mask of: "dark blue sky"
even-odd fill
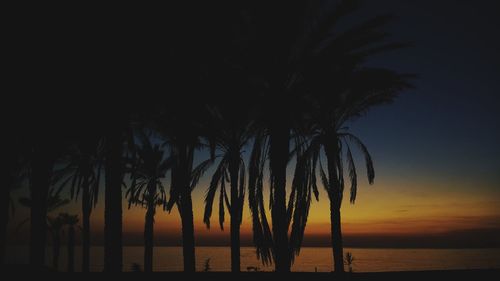
[[[373,109],[367,116],[352,124],[352,130],[362,137],[372,152],[381,173],[397,174],[455,181],[471,182],[477,180],[496,190],[497,195],[500,190],[500,37],[500,10],[498,1],[460,1],[456,0],[418,1],[377,0],[365,2],[364,9],[355,16],[355,20],[379,13],[394,13],[398,18],[386,28],[392,33],[394,40],[414,42],[414,47],[379,56],[371,63],[390,67],[403,72],[416,73],[419,77],[414,82],[416,89],[402,94],[394,104]]]

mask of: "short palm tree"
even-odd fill
[[[144,272],[152,272],[153,264],[154,228],[154,218],[157,206],[165,206],[167,201],[165,189],[162,183],[162,179],[164,179],[167,172],[171,168],[171,163],[170,159],[165,157],[165,153],[161,148],[160,144],[152,144],[150,139],[146,135],[140,134],[141,144],[136,147],[135,152],[136,154],[130,166],[130,171],[131,183],[129,188],[126,193],[129,203],[129,208],[133,205],[138,205],[146,208],[144,235],[145,250],[144,251]]]
[[[53,183],[59,185],[59,191],[69,185],[71,198],[77,199],[81,193],[82,223],[82,271],[87,273],[90,269],[90,218],[92,209],[94,208],[98,201],[99,188],[101,179],[101,173],[103,161],[102,150],[103,152],[102,142],[97,139],[82,140],[72,147],[70,151],[63,160],[63,168],[54,171]]]
[[[74,259],[75,237],[75,228],[78,222],[79,222],[78,215],[71,215],[66,213],[63,213],[59,214],[58,218],[61,222],[63,225],[67,226],[68,230],[67,247],[68,254],[67,267],[68,265],[67,271],[70,272],[74,272]]]
[[[50,233],[52,237],[53,257],[53,268],[57,270],[58,270],[61,242],[61,233],[62,229],[64,226],[64,222],[62,221],[60,216],[54,218],[48,217],[48,228]]]
[[[349,268],[349,272],[352,273],[353,271],[353,266],[355,258],[354,257],[351,252],[347,252],[345,256],[344,262]]]

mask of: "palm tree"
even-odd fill
[[[2,207],[1,213],[0,234],[0,265],[3,265],[5,258],[6,243],[7,233],[7,227],[9,219],[10,207],[11,207],[10,200],[11,202],[10,193],[10,184],[6,182],[6,185],[1,188],[0,191],[1,192],[0,199],[1,200],[0,204]]]
[[[51,189],[48,194],[48,196],[46,200],[47,209],[47,213],[50,213],[70,203],[70,200],[66,199],[62,199],[58,193],[53,190],[55,189]],[[18,199],[19,204],[24,207],[29,208],[31,209],[33,205],[34,204],[32,199],[27,197],[22,197]],[[30,217],[20,222],[18,226],[17,225],[17,229],[20,229],[23,225],[32,220],[32,218]],[[49,218],[48,214],[45,218],[45,219],[47,223],[50,217]]]
[[[225,213],[224,209],[228,208],[231,219],[230,230],[231,234],[231,272],[240,272],[240,226],[242,221],[242,217],[245,193],[245,177],[246,171],[244,161],[242,157],[243,149],[253,137],[252,124],[248,109],[243,105],[236,102],[228,102],[229,106],[220,105],[211,109],[210,131],[211,133],[210,139],[222,154],[217,157],[221,159],[213,175],[208,189],[206,193],[205,202],[204,222],[210,229],[210,219],[212,212],[212,208],[218,187],[220,191],[219,202],[219,223],[222,230],[223,226]],[[227,180],[230,183],[229,196],[225,186]]]
[[[263,262],[274,260],[277,272],[289,272],[295,255],[299,253],[308,213],[311,193],[304,190],[304,181],[292,180],[292,189],[287,201],[287,167],[292,156],[298,157],[303,150],[305,140],[303,135],[304,119],[308,112],[306,99],[309,91],[307,85],[312,82],[308,73],[318,62],[328,58],[334,50],[328,48],[331,28],[357,1],[342,1],[331,11],[331,7],[307,1],[295,1],[287,7],[286,13],[283,13],[282,5],[265,3],[265,7],[254,6],[249,13],[254,18],[251,25],[255,33],[250,36],[247,59],[241,63],[247,67],[250,76],[260,84],[260,98],[263,102],[260,112],[259,123],[262,129],[261,138],[256,140],[249,172],[249,197],[253,218],[254,239]],[[268,232],[267,220],[260,194],[264,163],[269,162],[270,178],[270,197],[272,228],[272,233]],[[276,14],[280,14],[280,20],[276,21]],[[317,49],[327,49],[319,54]]]
[[[4,154],[6,161],[10,165],[7,169],[7,172],[5,178],[5,185],[0,188],[1,195],[0,196],[0,204],[2,207],[0,217],[0,266],[5,262],[5,256],[7,232],[7,226],[11,215],[13,215],[15,209],[14,202],[11,195],[11,191],[21,187],[23,182],[28,179],[29,169],[25,160],[18,159],[18,151],[15,151],[15,147],[10,146]],[[10,149],[14,149],[14,151],[10,151]]]
[[[192,199],[191,194],[203,174],[209,167],[213,163],[213,159],[206,160],[200,163],[198,167],[193,167],[194,157],[194,151],[203,145],[195,132],[188,130],[188,134],[181,133],[178,131],[169,136],[170,154],[172,163],[171,172],[171,178],[170,197],[167,203],[166,208],[169,212],[176,204],[181,218],[183,250],[184,268],[184,272],[195,272],[195,246]],[[185,132],[185,129],[180,129]]]
[[[362,92],[357,92],[357,87],[353,87],[350,96],[342,97],[329,107],[321,101],[317,103],[318,107],[315,114],[312,137],[304,157],[310,157],[312,162],[310,172],[315,173],[318,166],[323,184],[330,200],[330,214],[332,237],[332,244],[334,259],[334,269],[338,272],[343,272],[343,253],[340,210],[343,198],[344,184],[344,169],[346,169],[351,183],[350,194],[350,202],[354,204],[357,193],[357,172],[351,147],[352,145],[359,148],[365,159],[368,181],[372,185],[375,176],[372,159],[365,144],[357,137],[348,131],[345,123],[362,114],[375,105],[391,101],[399,91],[409,86],[403,76],[383,70],[360,70],[360,72],[373,72],[371,73],[359,73],[361,80],[356,79],[356,83],[363,81],[361,85]],[[323,147],[327,162],[327,173],[323,169],[320,151]]]
[[[140,134],[142,144],[135,149],[136,154],[130,168],[131,184],[126,194],[129,201],[129,209],[132,204],[141,206],[147,209],[145,217],[144,238],[145,247],[144,254],[144,272],[152,272],[153,267],[154,225],[154,218],[156,211],[156,206],[162,205],[166,206],[166,194],[165,189],[161,181],[164,177],[171,165],[170,159],[164,158],[164,153],[159,144],[153,145],[147,136]]]
[[[77,199],[81,192],[82,220],[83,224],[82,231],[82,272],[89,272],[90,268],[90,217],[92,209],[97,204],[98,198],[102,166],[102,150],[101,143],[96,139],[86,139],[84,140],[79,140],[77,145],[73,147],[71,151],[64,160],[64,167],[54,172],[54,183],[60,183],[59,191],[70,184],[70,190],[71,198]]]
[[[157,125],[160,133],[166,139],[166,143],[170,149],[171,173],[171,182],[169,199],[165,208],[170,212],[172,208],[176,205],[181,218],[184,268],[185,272],[195,272],[195,246],[194,231],[192,198],[191,194],[202,176],[213,163],[215,159],[215,156],[203,161],[197,166],[193,165],[195,151],[206,146],[201,140],[204,130],[200,121],[206,109],[202,105],[203,103],[192,102],[189,104],[185,101],[178,100],[176,104],[166,109],[157,120]]]
[[[55,160],[55,150],[52,144],[44,143],[50,141],[40,141],[35,144],[33,151],[33,157],[31,171],[31,175],[30,196],[32,199],[30,217],[31,215],[30,238],[30,264],[36,267],[40,267],[44,266],[45,262],[46,234],[47,230],[46,217],[48,209],[47,202],[48,194],[51,184],[51,178]]]
[[[343,259],[340,206],[342,202],[344,186],[344,166],[347,170],[351,183],[351,192],[350,199],[351,203],[355,202],[357,191],[357,173],[351,147],[353,145],[359,148],[365,159],[367,170],[368,182],[372,184],[375,176],[371,157],[366,147],[359,138],[349,132],[346,123],[360,116],[366,112],[373,106],[390,102],[403,90],[412,86],[407,82],[412,75],[399,74],[388,69],[363,67],[363,63],[371,56],[378,53],[409,46],[402,43],[385,43],[388,34],[377,30],[390,20],[391,16],[378,16],[329,38],[329,46],[320,48],[315,51],[317,55],[311,62],[304,74],[308,81],[306,87],[310,90],[307,97],[310,108],[310,112],[307,117],[307,122],[310,126],[308,147],[303,154],[304,159],[300,160],[301,165],[308,167],[305,171],[310,174],[304,177],[312,179],[305,185],[316,189],[316,178],[315,174],[319,163],[321,179],[326,189],[330,202],[330,212],[332,239],[332,245],[334,260],[334,270],[338,272],[344,272]],[[321,161],[321,149],[325,151],[327,163],[327,173],[323,171]],[[344,16],[349,14],[357,6],[352,6],[344,12]]]
[[[299,81],[296,68],[299,64],[297,49],[300,42],[305,13],[307,5],[306,1],[295,1],[288,5],[285,14],[278,3],[266,3],[265,7],[255,5],[249,8],[251,30],[256,31],[249,36],[250,40],[246,54],[247,59],[241,62],[249,72],[249,76],[262,86],[257,90],[260,94],[259,98],[262,102],[258,123],[262,129],[255,141],[249,168],[249,201],[253,219],[254,240],[258,248],[257,253],[264,263],[274,260],[276,272],[289,272],[293,256],[292,243],[288,234],[290,225],[288,213],[293,213],[294,203],[290,204],[291,209],[287,209],[286,173],[291,151],[290,143],[293,131],[300,122],[302,111],[301,107],[302,101],[296,86]],[[261,185],[265,161],[269,161],[270,179],[270,203],[272,227],[272,232],[269,228],[263,204]],[[276,14],[280,14],[280,20],[276,21]],[[289,199],[290,203],[295,199]]]
[[[318,155],[307,149],[309,134],[305,129],[315,123],[310,120],[317,110],[316,105],[344,108],[335,99],[311,103],[315,96],[326,92],[328,83],[336,86],[343,85],[354,68],[364,61],[367,56],[380,52],[406,46],[400,43],[382,44],[371,46],[372,43],[381,43],[388,35],[375,29],[385,23],[391,18],[387,16],[376,17],[343,32],[334,33],[333,29],[341,19],[348,15],[358,7],[359,1],[351,0],[339,1],[336,6],[301,2],[295,2],[289,14],[280,17],[280,21],[276,24],[273,13],[278,13],[282,7],[278,4],[273,8],[266,7],[264,16],[259,17],[260,22],[256,29],[264,39],[257,40],[257,46],[252,46],[257,52],[255,56],[251,56],[252,63],[263,64],[267,61],[272,61],[262,76],[266,86],[262,91],[267,94],[262,97],[267,104],[261,111],[265,139],[255,141],[254,156],[250,166],[250,183],[251,207],[254,225],[254,241],[269,240],[263,207],[263,200],[259,199],[261,188],[255,177],[261,177],[265,159],[269,159],[271,198],[272,242],[260,242],[263,261],[270,252],[276,263],[276,271],[289,271],[294,255],[299,253],[312,193],[317,197],[315,174],[310,172],[315,169],[315,163],[303,159],[303,154]],[[286,168],[292,153],[297,160],[291,192],[287,208],[286,195]],[[343,91],[329,91],[329,96],[338,97]],[[339,255],[337,264],[342,265],[342,255]],[[275,46],[275,48],[264,48],[261,44]],[[391,78],[402,78],[394,74],[389,73]],[[338,231],[340,224],[336,223],[333,227]],[[290,152],[290,140],[295,146]],[[361,86],[364,81],[358,81],[356,85]],[[340,251],[336,241],[335,251]],[[273,244],[271,251],[265,247]],[[280,108],[280,114],[276,114],[276,108]],[[366,87],[377,86],[374,82]],[[396,87],[401,86],[396,79]],[[317,122],[325,122],[320,117]],[[289,232],[290,222],[293,227]]]
[[[121,272],[122,268],[122,260],[123,256],[122,247],[122,191],[121,191],[124,173],[123,155],[124,153],[122,131],[118,128],[112,128],[108,133],[105,140],[105,231],[105,239],[104,263],[105,271],[112,272]]]
[[[59,254],[60,241],[60,237],[53,232],[52,227],[59,232],[61,227],[60,222],[53,219],[46,214],[45,219],[45,225],[48,225],[47,231],[51,231],[53,235],[54,249],[54,255],[53,264],[56,269],[57,267]],[[63,199],[56,193],[51,189],[48,194],[46,201],[46,208],[47,214],[63,206],[68,204],[70,201],[67,199]],[[33,206],[37,200],[33,200],[30,198],[25,197],[21,197],[18,201],[20,205],[29,208],[33,211]],[[30,222],[32,226],[33,224],[32,222],[33,218],[32,216],[22,221],[17,227],[18,231],[25,223]],[[46,234],[39,233],[40,236],[46,237]]]
[[[68,255],[67,271],[70,272],[74,272],[74,259],[75,237],[75,227],[79,220],[77,215],[70,215],[66,213],[61,213],[58,218],[60,219],[63,225],[67,225],[68,229],[67,247]]]
[[[353,266],[355,258],[354,257],[351,252],[347,252],[345,256],[344,262],[346,266],[347,265],[349,269],[349,273],[352,273],[353,271]]]
[[[162,67],[168,74],[163,77],[162,85],[168,86],[168,93],[156,121],[158,129],[167,140],[172,161],[170,198],[166,209],[170,211],[175,204],[181,216],[184,266],[184,272],[195,272],[195,241],[191,192],[197,184],[200,177],[213,162],[214,158],[202,162],[197,168],[193,165],[195,151],[203,146],[201,138],[210,135],[205,124],[207,113],[206,105],[210,103],[211,95],[207,94],[217,90],[213,83],[211,72],[213,68],[223,62],[229,45],[224,45],[233,39],[228,33],[232,26],[225,19],[239,13],[227,13],[228,3],[197,3],[195,10],[190,4],[180,3],[171,8],[167,16],[168,24],[160,24],[168,29],[161,32],[169,35],[169,43],[161,52],[168,58]],[[176,98],[170,98],[175,92]]]
[[[61,231],[64,225],[64,223],[61,219],[60,214],[58,217],[54,218],[48,217],[48,228],[50,232],[52,237],[53,257],[53,269],[58,270],[60,252],[61,240]]]

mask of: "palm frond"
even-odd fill
[[[372,158],[368,150],[361,140],[357,137],[354,135],[350,133],[343,133],[345,134],[341,134],[341,136],[345,137],[348,141],[353,142],[361,151],[365,159],[367,174],[369,184],[373,184],[375,176],[374,166],[373,163]]]
[[[222,158],[213,175],[208,189],[205,196],[205,205],[204,216],[203,220],[207,227],[210,228],[210,220],[212,212],[212,208],[217,188],[223,179],[224,175],[224,170],[226,169],[227,161],[227,157]]]
[[[320,175],[322,182],[322,184],[329,197],[330,200],[334,199],[333,198],[331,193],[329,181],[327,176],[323,168],[322,162],[320,158],[319,162],[320,164]]]
[[[213,158],[209,158],[209,159],[202,162],[196,167],[193,170],[191,174],[191,182],[190,187],[192,191],[197,185],[200,179],[203,175],[210,167],[215,161],[217,157]]]
[[[224,195],[226,194],[225,186],[225,182],[224,175],[222,176],[220,192],[219,205],[219,224],[222,231],[224,229],[223,225],[224,225],[225,216],[224,203],[224,198],[228,196]],[[228,205],[228,210],[232,210],[231,209]]]
[[[347,159],[349,175],[350,180],[351,184],[350,195],[350,201],[353,205],[355,202],[357,191],[357,176],[355,164],[350,148],[348,144],[346,144],[347,148]]]

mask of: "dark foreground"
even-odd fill
[[[158,277],[170,280],[222,280],[245,281],[279,281],[283,280],[290,281],[312,281],[335,280],[418,280],[426,281],[435,280],[449,281],[447,280],[468,280],[500,280],[500,270],[448,270],[444,271],[424,271],[412,272],[408,271],[402,272],[387,272],[365,273],[347,273],[343,274],[327,273],[301,272],[297,272],[286,274],[281,274],[270,272],[247,272],[238,274],[234,274],[225,272],[214,272],[189,274],[179,273],[157,273]]]
[[[278,281],[282,280],[291,281],[299,280],[312,281],[335,280],[421,280],[425,281],[436,280],[473,280],[500,280],[500,269],[491,269],[487,270],[453,270],[431,271],[413,271],[391,272],[357,273],[347,273],[341,274],[331,273],[297,272],[285,274],[280,274],[272,272],[243,272],[238,274],[234,274],[227,272],[199,272],[190,274],[181,272],[161,272],[149,274],[154,276],[154,280],[201,280],[205,281],[209,280],[260,281]],[[26,274],[41,273],[57,273],[47,268],[39,270],[35,270],[26,266],[14,265],[9,265],[2,268],[0,272],[7,274],[12,274],[19,277]],[[62,274],[51,274],[51,280],[58,279],[59,275],[62,279],[67,280],[68,274],[60,273]],[[74,277],[84,277],[84,274],[79,273],[71,275]],[[123,275],[141,275],[141,273],[130,272]],[[92,273],[87,276],[93,276],[102,275],[102,273]],[[145,273],[144,277],[148,276]],[[147,281],[147,278],[142,279]]]

